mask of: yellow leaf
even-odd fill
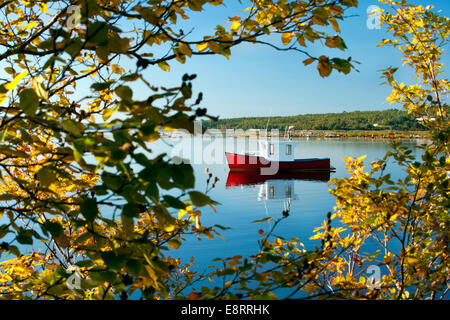
[[[122,69],[119,65],[115,64],[111,66],[113,72],[120,75],[123,73],[122,70]]]
[[[31,22],[26,25],[21,29],[23,30],[28,30],[34,28],[37,24],[37,23],[33,21],[34,22]]]
[[[163,229],[164,229],[164,231],[168,232],[172,232],[175,228],[176,227],[172,224],[167,224],[169,225],[165,225]]]
[[[179,42],[178,44],[179,48],[179,51],[183,54],[188,56],[189,57],[193,56],[192,55],[192,50],[191,50],[189,45],[182,42]]]
[[[323,56],[322,55],[319,59],[319,63],[317,67],[317,68],[321,77],[326,77],[330,75],[332,70],[332,66],[327,57]]]
[[[186,207],[186,209],[180,209],[178,216],[178,219],[181,219],[186,213],[190,212],[193,208],[192,204],[191,206]]]
[[[33,78],[32,82],[32,86],[38,97],[48,101],[48,94],[45,88],[44,83],[44,79],[41,77],[43,76],[41,76]]]
[[[305,60],[304,59],[303,64],[306,66],[310,64],[316,60],[315,58],[309,58]]]
[[[222,51],[218,43],[213,41],[209,41],[211,42],[208,42],[208,47],[212,52],[220,54]]]
[[[364,160],[367,156],[368,155],[364,155],[356,159],[359,161],[360,161]]]
[[[46,12],[48,8],[48,4],[46,3],[40,3],[38,4],[42,13],[45,13]]]
[[[292,32],[286,32],[288,33],[283,33],[281,37],[282,41],[282,42],[284,45],[288,45],[291,41],[294,35],[294,33]]]
[[[213,240],[214,238],[214,237],[209,231],[205,231],[204,234],[209,240]]]
[[[179,240],[170,240],[166,243],[168,243],[169,247],[171,247],[171,248],[176,250],[177,249],[180,247],[181,243]]]
[[[242,24],[238,21],[234,21],[232,25],[230,30],[231,30],[232,33],[236,33],[240,27],[241,25]]]
[[[202,11],[202,8],[203,4],[201,0],[191,0],[187,2],[189,7],[192,11]]]
[[[146,265],[144,266],[146,270],[149,277],[148,280],[150,280],[153,286],[158,290],[159,290],[158,277],[154,270],[150,266]]]
[[[24,70],[14,78],[14,80],[4,86],[8,90],[13,90],[17,85],[20,81],[22,79],[26,76],[28,75],[28,71]]]
[[[145,141],[149,142],[153,142],[159,139],[160,137],[160,136],[157,132],[153,133],[149,135],[144,136],[142,137]]]
[[[201,44],[197,44],[196,46],[198,50],[199,51],[201,52],[207,49],[208,47],[208,43],[199,43]]]
[[[334,30],[339,33],[341,32],[339,27],[338,23],[334,17],[330,17],[329,20],[329,21],[331,24]]]
[[[70,243],[70,239],[64,234],[62,234],[57,237],[54,238],[57,243],[63,248],[65,248],[69,247]]]
[[[5,101],[8,96],[4,94],[0,93],[0,105]],[[3,132],[6,133],[6,131]]]
[[[228,19],[230,20],[227,22],[240,21],[241,17],[239,16],[235,16]]]
[[[297,36],[297,41],[301,46],[306,47],[305,39],[303,35],[299,33],[295,36]]]
[[[152,24],[152,25],[156,25],[158,24],[160,19],[153,9],[149,7],[144,7],[137,10],[141,15],[144,19],[146,21]]]
[[[198,230],[201,226],[200,225],[199,217],[197,216],[194,217],[195,223],[196,230],[197,228]]]
[[[166,71],[170,71],[170,67],[167,62],[163,61],[159,63],[158,62],[158,66],[163,70]]]

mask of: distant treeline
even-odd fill
[[[395,130],[409,130],[413,131],[426,129],[418,123],[413,115],[407,114],[405,111],[393,109],[379,111],[357,111],[337,113],[315,114],[308,114],[292,116],[285,116],[271,117],[267,127],[268,117],[258,117],[240,118],[220,119],[217,121],[206,121],[202,123],[205,128],[230,129],[243,129],[245,130],[253,128],[260,129],[277,129],[282,130],[289,126],[295,126],[295,130],[384,130],[388,129]]]

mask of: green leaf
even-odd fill
[[[347,48],[346,44],[345,43],[341,37],[337,36],[332,36],[334,37],[327,37],[326,40],[325,44],[329,47],[332,48],[338,48],[343,51]]]
[[[90,272],[90,275],[91,279],[97,282],[106,282],[113,283],[117,278],[116,272],[110,271],[92,271],[94,272]]]
[[[0,225],[0,234],[4,235],[3,234],[3,232],[7,232],[5,234],[10,232],[9,229],[9,225],[7,224],[4,224]],[[2,237],[4,236],[0,236],[0,238]]]
[[[213,201],[206,195],[200,192],[196,191],[190,191],[189,194],[191,200],[194,205],[199,207],[207,205],[213,203]]]
[[[179,199],[169,195],[164,195],[166,196],[163,196],[164,201],[166,201],[169,206],[173,208],[180,209],[185,209],[186,207],[186,205],[181,201]]]
[[[104,82],[99,82],[93,83],[90,87],[92,90],[97,91],[101,91],[110,88],[110,86],[116,81],[108,81]]]
[[[221,270],[221,274],[222,276],[233,275],[236,273],[236,272],[237,271],[232,268],[228,268],[224,269],[222,272]]]
[[[331,60],[333,63],[333,67],[340,72],[346,74],[350,73],[351,69],[351,64],[347,60],[336,58],[331,59]]]
[[[118,190],[122,185],[125,182],[121,177],[108,172],[104,172],[102,175],[102,180],[105,186],[113,191],[118,191]]]
[[[97,216],[99,212],[98,209],[96,200],[91,198],[85,198],[82,202],[80,206],[81,214],[85,217],[87,221],[94,221]]]
[[[165,206],[155,206],[153,209],[156,217],[161,225],[164,227],[168,227],[172,226],[175,220],[170,214]]]
[[[97,21],[91,24],[90,24],[88,29],[87,36],[88,41],[92,43],[96,43],[102,45],[104,45],[108,43],[108,25],[104,22]]]
[[[134,73],[130,74],[124,75],[119,79],[122,80],[130,82],[128,81],[134,81],[138,79],[139,78],[139,74],[137,73]]]
[[[18,257],[21,255],[20,251],[17,246],[9,246],[8,248],[8,252],[12,253],[13,254]]]
[[[139,213],[140,213],[140,209],[138,205],[134,203],[128,203],[123,207],[122,212],[122,214],[127,217],[138,217]]]
[[[82,129],[80,125],[69,119],[66,119],[62,121],[61,125],[64,130],[72,134],[73,135],[78,137],[82,135]]]
[[[271,217],[267,217],[265,218],[253,221],[251,222],[254,223],[259,223],[272,220],[274,219]]]
[[[136,260],[127,260],[126,263],[126,267],[131,275],[135,276],[139,276],[143,268],[143,264],[140,262]]]
[[[136,161],[139,164],[143,166],[147,166],[150,165],[151,162],[150,161],[145,154],[141,153],[133,153],[132,156]]]
[[[145,191],[146,195],[152,198],[153,201],[158,201],[159,197],[159,190],[155,182],[150,182],[147,187]]]
[[[187,85],[183,85],[181,88],[181,92],[184,98],[188,99],[191,98],[192,94],[192,89],[191,87]]]
[[[64,51],[66,51],[70,56],[74,58],[75,57],[79,54],[82,49],[83,46],[83,42],[79,39],[73,39],[66,47],[65,45]]]
[[[20,130],[21,134],[21,138],[26,142],[32,144],[30,143],[34,143],[34,141],[30,134],[25,130],[21,129],[23,130]],[[4,140],[3,136],[2,138],[2,142]],[[5,130],[6,133],[7,129],[6,131],[7,127]]]
[[[24,111],[26,115],[30,116],[34,116],[36,113],[39,106],[39,99],[34,90],[30,88],[25,88],[27,89],[22,90],[19,95],[20,102],[19,104],[20,108]]]
[[[180,184],[183,189],[187,189],[194,188],[195,184],[195,177],[192,166],[189,164],[180,164],[178,165],[174,165],[172,168],[175,174],[172,177],[174,182],[178,184]]]
[[[42,186],[46,188],[47,187],[57,180],[57,176],[55,171],[54,171],[51,167],[47,166],[42,168],[36,173],[36,178],[38,179]]]
[[[125,159],[127,155],[127,153],[122,150],[118,148],[114,148],[111,152],[110,159],[113,161],[121,161]]]
[[[84,150],[82,144],[76,142],[72,144],[73,148],[73,154],[74,158],[78,163],[82,163],[83,161],[83,156]]]
[[[32,233],[27,230],[23,230],[19,232],[20,233],[16,236],[16,240],[21,244],[28,245],[32,245],[33,243]]]
[[[50,232],[50,233],[52,236],[53,237],[57,237],[62,234],[64,230],[60,223],[52,221],[46,221],[42,226],[43,230]]]
[[[214,227],[216,227],[222,230],[228,230],[232,228],[224,226],[217,224],[215,224]]]
[[[8,129],[8,125],[6,125],[1,135],[0,141],[3,142],[5,140],[7,133]]]
[[[327,8],[320,6],[322,7],[318,7],[313,10],[313,16],[322,24],[326,25],[329,14]]]
[[[127,101],[131,100],[132,96],[133,96],[133,92],[131,88],[127,86],[120,86],[115,89],[115,93],[123,100]]]
[[[83,261],[79,261],[76,263],[74,264],[76,265],[83,268],[83,267],[87,268],[92,266],[95,264],[90,260],[81,260]]]
[[[79,142],[88,147],[94,146],[96,143],[97,142],[95,138],[91,136],[85,136],[78,139],[76,140]]]
[[[124,263],[124,260],[118,256],[117,256],[115,252],[109,251],[105,251],[101,253],[102,259],[108,267],[114,270],[117,270],[121,268]]]

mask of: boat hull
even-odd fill
[[[239,186],[252,185],[256,185],[261,184],[267,181],[274,180],[298,180],[317,181],[326,182],[330,180],[330,171],[292,171],[294,172],[284,171],[280,172],[274,175],[262,175],[256,171],[230,171],[227,178],[226,185],[227,188]]]
[[[278,171],[330,171],[335,169],[330,166],[330,158],[324,158],[297,159],[293,161],[269,161],[263,157],[257,156],[239,154],[226,152],[225,154],[229,167],[231,171],[256,171],[262,168],[276,167],[278,164]]]

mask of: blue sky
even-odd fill
[[[218,115],[222,118],[237,117],[291,115],[310,113],[320,113],[359,110],[379,110],[393,107],[385,99],[390,93],[389,87],[381,85],[380,70],[389,66],[401,66],[401,55],[392,47],[375,47],[386,35],[384,28],[369,30],[366,25],[367,17],[367,8],[371,5],[379,5],[376,0],[359,0],[359,8],[346,12],[350,16],[341,25],[342,35],[348,48],[344,53],[338,50],[328,50],[319,45],[307,49],[310,53],[317,56],[323,53],[333,56],[349,57],[362,63],[358,67],[359,71],[346,75],[334,71],[329,78],[320,78],[314,64],[304,67],[302,61],[306,58],[298,53],[279,52],[271,48],[259,45],[245,44],[233,48],[230,61],[222,56],[204,56],[189,58],[184,65],[172,61],[170,73],[153,68],[146,69],[145,75],[153,84],[171,86],[179,84],[181,77],[184,73],[195,73],[198,77],[193,83],[195,92],[202,91],[204,95],[202,106],[208,108],[208,113]],[[226,25],[227,17],[237,15],[239,9],[232,0],[227,7],[210,7],[204,12],[193,16],[185,30],[194,28],[193,34],[212,34],[216,24]],[[446,0],[414,1],[425,6],[431,3],[446,16],[450,16],[450,1]],[[410,73],[400,70],[400,75],[407,81],[413,79]],[[444,57],[444,62],[450,63],[448,52]]]

